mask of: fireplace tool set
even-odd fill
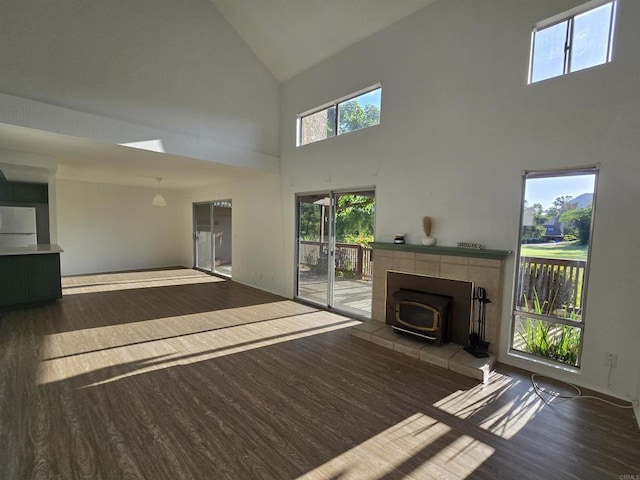
[[[472,322],[472,332],[469,336],[469,345],[463,348],[469,353],[478,358],[488,357],[489,355],[488,351],[489,343],[485,341],[486,329],[486,304],[491,303],[491,300],[487,298],[486,288],[477,287],[473,298],[474,306],[473,311],[475,312],[476,308],[475,307],[477,304],[477,322]]]

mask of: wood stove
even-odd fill
[[[385,322],[399,332],[407,332],[433,344],[441,345],[449,342],[464,346],[468,344],[469,338],[474,288],[473,282],[444,279],[422,275],[388,270],[386,277],[386,307]]]
[[[395,314],[392,321],[392,326],[394,330],[408,333],[419,336],[437,345],[448,343],[450,338],[451,312],[452,297],[404,289],[400,289],[392,294],[395,301]]]

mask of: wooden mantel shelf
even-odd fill
[[[444,255],[465,257],[469,257],[504,260],[512,254],[512,250],[481,249],[441,246],[426,246],[414,244],[399,244],[380,242],[373,242],[371,245],[373,249],[388,250],[438,255]]]

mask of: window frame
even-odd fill
[[[382,116],[381,112],[382,108],[382,86],[380,82],[370,86],[348,95],[322,105],[311,110],[306,111],[297,115],[296,124],[296,147],[300,147],[321,141],[321,140],[306,143],[302,143],[302,123],[304,119],[317,113],[335,108],[335,118],[333,124],[334,134],[322,140],[336,137],[348,133],[352,131],[339,133],[338,127],[339,125],[339,119],[340,105],[344,104],[352,100],[377,90],[381,90],[380,107],[380,116]],[[364,127],[353,131],[361,130],[368,127]],[[380,123],[370,126],[375,126],[381,124]]]
[[[606,61],[586,68],[590,68],[612,62],[613,56],[613,41],[614,41],[617,7],[618,0],[592,0],[588,2],[569,10],[539,22],[534,25],[531,35],[529,67],[528,78],[528,84],[536,83],[553,78],[554,78],[585,69],[571,70],[571,64],[573,48],[574,32],[574,19],[578,16],[596,9],[608,4],[612,5],[609,21]],[[533,80],[534,66],[535,43],[537,33],[566,22],[567,24],[564,48],[563,73],[538,80]]]
[[[587,315],[588,290],[597,199],[598,182],[600,170],[600,164],[586,166],[544,170],[523,170],[522,175],[518,242],[516,251],[512,292],[511,324],[510,328],[508,354],[546,365],[574,372],[579,372],[581,368]],[[526,191],[526,183],[528,179],[543,178],[549,178],[578,175],[594,174],[593,194],[591,203],[592,209],[588,248],[581,297],[581,307],[582,311],[581,320],[577,321],[550,315],[526,312],[518,308],[518,300],[517,295],[520,287],[521,277],[520,265],[521,261],[521,250],[523,235],[524,206]],[[518,316],[524,317],[556,325],[566,325],[580,330],[580,342],[578,348],[576,364],[572,365],[550,358],[543,357],[514,348],[514,337],[516,329],[516,320]]]

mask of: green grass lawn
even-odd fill
[[[521,245],[521,256],[531,257],[554,258],[573,260],[587,260],[587,245],[579,245],[575,242],[562,242],[555,244],[546,244],[542,245],[534,244]]]

